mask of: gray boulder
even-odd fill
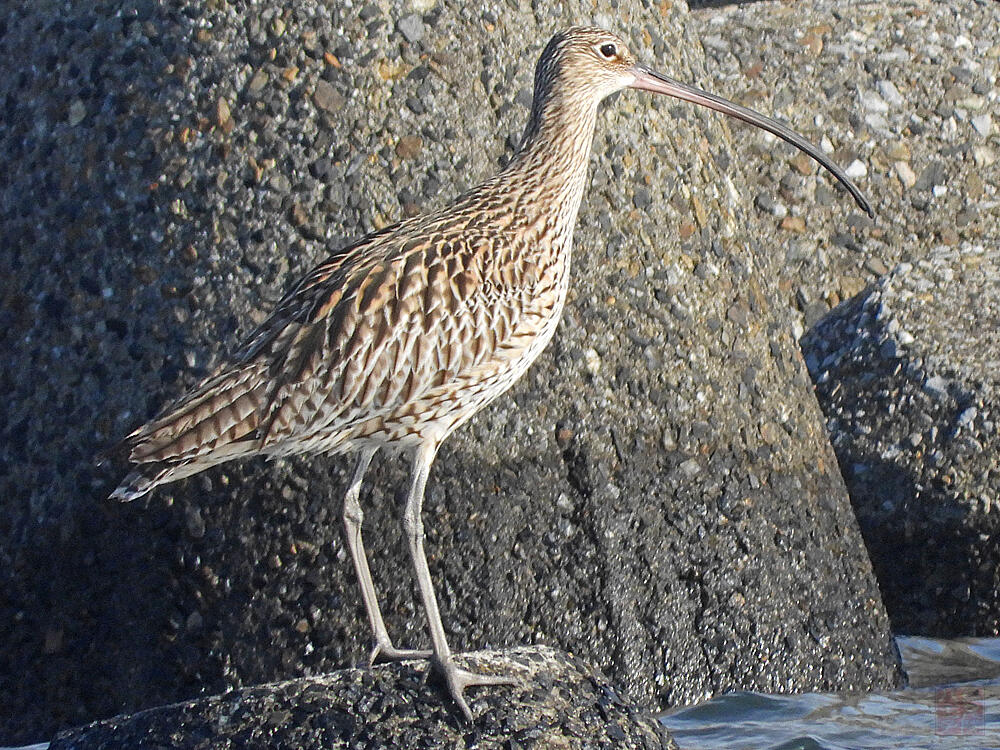
[[[122,747],[247,748],[337,749],[363,747],[426,747],[611,748],[626,750],[658,750],[676,747],[659,721],[638,712],[619,697],[608,681],[575,657],[542,647],[467,654],[467,663],[483,673],[518,673],[524,682],[519,688],[497,688],[469,691],[477,718],[473,727],[442,703],[440,689],[423,679],[423,667],[412,661],[372,669],[345,669],[326,675],[232,690],[223,694],[121,716],[59,734],[49,750],[109,750]]]
[[[370,637],[339,529],[347,462],[320,458],[230,465],[167,488],[140,505],[122,506],[104,500],[125,468],[92,466],[92,456],[203,376],[267,311],[289,284],[333,247],[419,208],[439,206],[507,159],[525,121],[534,60],[551,32],[572,22],[591,21],[621,30],[647,62],[683,79],[704,80],[702,53],[681,3],[649,10],[640,2],[620,2],[613,15],[445,2],[412,14],[369,3],[358,10],[297,0],[243,7],[223,2],[76,4],[24,0],[4,6],[0,44],[1,157],[0,210],[4,238],[0,479],[1,738],[27,741],[53,729],[231,687],[326,672],[364,658]],[[579,222],[571,300],[554,342],[521,383],[447,442],[432,473],[425,513],[429,558],[451,643],[457,650],[532,643],[559,645],[598,666],[640,705],[668,706],[726,690],[868,689],[893,685],[900,675],[885,613],[781,298],[776,257],[748,241],[757,223],[747,210],[754,192],[715,155],[731,137],[716,115],[629,91],[610,100],[600,114],[591,183]],[[365,484],[366,538],[389,629],[400,646],[425,643],[423,614],[416,605],[399,522],[402,463],[384,458]]]
[[[1000,474],[997,463],[1000,447],[996,421],[1000,415],[1000,340],[1000,254],[996,240],[985,244],[935,248],[922,262],[900,265],[882,281],[830,313],[802,338],[802,345],[887,606],[896,631],[946,637],[1000,634]]]
[[[782,143],[734,125],[733,150],[719,146],[737,170],[746,170],[755,219],[755,234],[769,253],[781,259],[781,287],[786,301],[796,309],[797,337],[837,305],[857,295],[901,262],[921,261],[935,245],[982,244],[1000,222],[1000,127],[994,103],[1000,95],[1000,65],[995,36],[987,31],[1000,26],[1000,4],[975,0],[887,2],[876,5],[828,0],[802,3],[759,2],[692,13],[705,52],[710,85],[723,95],[781,118],[798,131],[831,150],[834,158],[850,171],[875,205],[875,220],[849,208],[813,163]]]

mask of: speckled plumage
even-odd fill
[[[580,101],[583,117],[557,140],[549,138],[545,110],[536,105],[520,151],[505,170],[437,212],[412,218],[370,235],[326,259],[297,283],[268,318],[219,370],[159,417],[126,438],[130,460],[141,465],[115,494],[129,500],[155,487],[236,457],[255,454],[340,453],[367,445],[409,448],[432,437],[439,441],[508,388],[522,375],[553,335],[566,295],[573,227],[583,191],[597,102]],[[543,83],[547,72],[541,65],[537,76]]]
[[[138,465],[112,496],[129,501],[160,485],[243,456],[355,452],[358,460],[343,503],[347,540],[376,642],[372,658],[430,657],[465,716],[472,718],[462,691],[472,685],[509,684],[512,678],[478,675],[458,668],[448,647],[423,549],[422,502],[427,477],[439,446],[453,430],[511,387],[543,350],[555,332],[566,298],[573,230],[585,185],[597,108],[604,97],[627,86],[687,99],[754,123],[805,149],[835,174],[865,209],[868,204],[841,171],[805,140],[774,121],[639,66],[621,38],[601,29],[575,27],[554,35],[536,66],[532,113],[518,152],[504,170],[440,210],[395,224],[331,255],[298,282],[227,363],[159,417],[124,439],[130,460]],[[403,521],[432,640],[432,652],[394,648],[382,619],[361,538],[360,484],[374,453],[383,446],[412,453],[411,481]]]

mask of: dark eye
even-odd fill
[[[600,47],[600,51],[601,55],[607,59],[611,59],[615,57],[617,53],[617,49],[614,43],[605,43]]]

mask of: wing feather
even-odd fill
[[[229,363],[160,417],[127,438],[134,463],[183,461],[239,452],[229,444],[246,440],[246,452],[293,452],[296,440],[314,440],[318,434],[348,436],[352,425],[403,413],[409,405],[453,382],[475,377],[475,372],[493,360],[513,356],[507,349],[520,323],[523,303],[533,298],[521,265],[499,262],[496,253],[510,238],[445,231],[431,226],[424,235],[385,230],[331,256],[308,273],[283,297],[271,315],[240,346]]]

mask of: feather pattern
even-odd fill
[[[441,210],[399,222],[331,254],[298,281],[222,367],[123,442],[136,469],[114,493],[123,500],[138,497],[154,487],[240,456],[255,454],[337,453],[369,446],[403,448],[443,438],[512,385],[545,347],[555,330],[566,296],[573,227],[584,187],[598,99],[590,96],[555,100],[564,112],[535,105],[519,151],[507,168]],[[560,52],[555,39],[536,71],[536,87],[552,89],[560,69],[552,67]]]

